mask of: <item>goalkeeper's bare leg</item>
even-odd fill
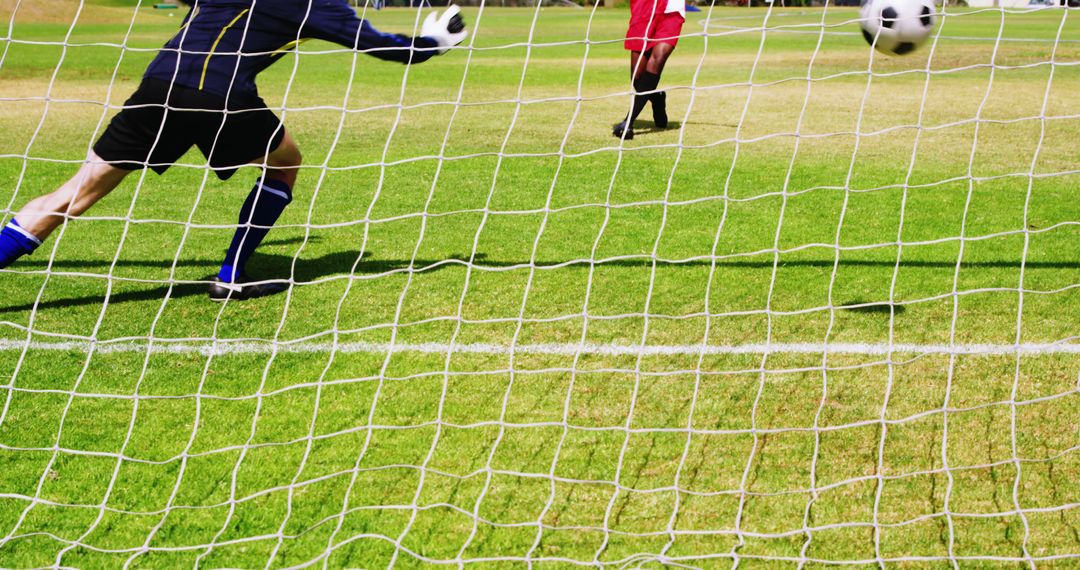
[[[74,176],[55,191],[31,200],[19,212],[0,232],[0,268],[6,267],[17,259],[34,251],[49,236],[69,219],[79,216],[114,189],[132,171],[112,166],[105,162],[91,150],[85,162]]]

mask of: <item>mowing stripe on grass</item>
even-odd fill
[[[1070,343],[981,344],[911,344],[855,343],[790,343],[723,345],[658,345],[553,343],[516,345],[485,343],[456,344],[442,343],[400,343],[352,342],[335,344],[327,342],[279,342],[242,340],[196,341],[157,339],[153,342],[123,340],[92,343],[84,341],[47,342],[1,339],[0,351],[20,351],[24,350],[110,353],[133,352],[172,353],[196,353],[208,355],[290,353],[411,353],[444,354],[448,352],[498,355],[507,354],[627,356],[706,355],[819,354],[886,355],[894,353],[980,355],[1016,355],[1080,354],[1080,344]]]

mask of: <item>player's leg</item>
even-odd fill
[[[649,50],[647,58],[644,64],[644,72],[652,74],[659,77],[662,73],[668,59],[675,48],[673,45],[665,42],[661,42],[656,44]]]
[[[617,124],[613,128],[613,135],[617,138],[631,140],[635,136],[632,128],[633,122],[630,118],[631,114],[636,118],[637,114],[640,113],[639,105],[643,107],[647,100],[641,98],[636,94],[632,107],[638,111],[627,115],[624,120]],[[636,91],[637,79],[645,70],[645,65],[650,56],[650,52],[646,51],[630,50],[630,72],[631,82],[635,87]]]
[[[658,92],[656,91],[664,66],[674,47],[667,43],[656,43],[650,45],[650,49],[646,53],[644,60],[639,66],[641,69],[634,81],[635,97],[630,117],[630,124],[632,124],[648,102],[653,101]]]
[[[633,82],[644,69],[643,62],[641,60],[643,52],[639,51],[630,51],[630,74],[631,82]],[[644,52],[644,53],[647,62],[649,56],[649,52]]]
[[[649,97],[653,108],[654,122],[657,128],[664,129],[668,127],[668,118],[666,110],[666,93],[657,89],[664,68],[668,59],[675,48],[673,44],[664,41],[656,44],[650,51],[642,75],[646,77],[641,87],[649,89],[650,84],[653,92]]]
[[[19,212],[0,232],[0,268],[6,267],[19,258],[32,252],[54,231],[68,219],[82,214],[116,187],[132,170],[119,168],[105,163],[91,150],[86,161],[76,174],[56,191],[31,200]]]
[[[631,72],[634,78],[633,83],[635,93],[631,110],[625,120],[613,127],[613,136],[618,138],[633,139],[633,122],[651,100],[654,106],[654,117],[657,121],[657,126],[661,128],[667,128],[666,103],[666,98],[663,93],[656,91],[663,68],[674,46],[664,43],[651,44],[650,49],[642,53],[638,52],[638,57],[631,56],[632,63]],[[656,116],[659,108],[659,117]]]
[[[292,199],[292,191],[303,159],[294,139],[285,131],[280,143],[270,154],[251,163],[265,166],[264,172],[251,191],[240,210],[237,227],[216,280],[210,287],[210,297],[214,300],[240,300],[274,294],[285,290],[287,286],[282,282],[266,283],[254,283],[246,274],[246,266],[252,255],[264,239]]]

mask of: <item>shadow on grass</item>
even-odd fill
[[[348,274],[356,263],[359,256],[358,252],[337,252],[314,258],[297,259],[293,270],[294,257],[287,255],[254,255],[250,261],[255,277],[292,275],[295,281],[308,282],[332,275]],[[158,286],[140,290],[115,292],[108,297],[110,305],[132,302],[162,300],[166,295],[174,299],[207,294],[207,283],[214,277],[221,260],[199,259],[180,259],[174,264],[179,268],[204,268],[207,274],[202,278],[206,283],[182,283]],[[111,264],[97,260],[53,260],[51,269],[94,272],[100,274],[107,272]],[[37,304],[37,310],[91,305],[100,305],[103,300],[102,294],[60,299],[50,299]],[[118,260],[117,267],[139,267],[165,269],[173,268],[173,260]],[[22,312],[33,310],[35,305],[31,302],[18,305],[0,306],[0,313]],[[49,266],[46,261],[20,263],[19,268],[42,270]],[[357,267],[358,273],[364,269]]]
[[[679,130],[685,125],[723,127],[735,129],[739,126],[735,124],[713,122],[697,121],[686,121],[670,120],[667,128],[661,128],[656,126],[655,122],[640,119],[635,122],[634,136],[647,135],[675,131]]]
[[[670,120],[667,128],[658,128],[653,121],[638,121],[638,124],[643,124],[645,128],[635,128],[634,131],[635,135],[646,135],[654,133],[658,133],[677,130],[682,127],[682,122],[673,120]],[[694,123],[686,123],[689,124],[696,124]]]
[[[295,282],[306,283],[333,276],[353,273],[365,275],[407,271],[411,267],[416,272],[434,272],[453,267],[465,267],[471,256],[463,255],[451,256],[441,259],[371,259],[367,253],[359,261],[360,253],[355,251],[340,251],[316,257],[295,259],[292,255],[276,254],[256,254],[251,258],[254,276],[291,276]],[[117,292],[109,296],[110,304],[163,299],[167,293],[173,299],[206,294],[206,285],[199,283],[183,283],[133,291]],[[50,266],[57,270],[90,272],[102,275],[109,270],[110,262],[99,260],[55,259]],[[886,315],[903,313],[902,305],[855,300],[843,304],[844,309],[856,312]],[[38,309],[61,308],[101,304],[101,294],[80,297],[47,300],[37,305]],[[716,268],[772,269],[773,260],[722,259],[715,262]],[[492,260],[480,252],[471,257],[476,266],[485,268],[529,267],[529,260]],[[220,262],[216,259],[181,259],[174,262],[179,268],[205,268],[205,280],[210,281]],[[653,259],[641,258],[598,261],[595,266],[652,269]],[[961,268],[1017,269],[1022,265],[1019,260],[963,262]],[[166,269],[173,267],[174,260],[118,260],[117,267],[140,267]],[[591,264],[587,258],[563,261],[544,260],[535,262],[538,267],[561,266],[568,269],[587,269]],[[781,261],[780,267],[832,268],[834,259],[804,260]],[[657,268],[712,267],[713,260],[666,261],[655,260]],[[1080,262],[1049,262],[1029,261],[1024,265],[1029,269],[1080,269]],[[901,263],[907,268],[955,268],[956,261],[910,260]],[[838,267],[895,267],[895,261],[856,260],[839,260]],[[0,313],[28,311],[34,308],[33,302],[0,307]],[[29,260],[19,264],[19,268],[43,270],[50,265],[45,260]],[[285,240],[267,244],[278,245],[291,243],[295,240]]]
[[[874,302],[858,299],[841,304],[838,308],[857,313],[872,314],[880,315],[887,317],[893,314],[900,315],[907,309],[904,305],[885,302]]]
[[[416,271],[431,272],[467,265],[471,259],[478,268],[529,268],[530,260],[495,260],[480,252],[472,256],[461,254],[448,256],[440,259],[371,259],[371,253],[363,254],[364,259],[358,264],[359,251],[341,251],[314,257],[297,259],[293,268],[294,257],[290,255],[255,253],[250,262],[258,275],[292,275],[297,282],[313,281],[323,277],[350,273],[354,266],[357,274],[372,274],[405,270],[411,267]],[[777,265],[782,268],[832,268],[834,264],[841,268],[864,267],[895,267],[895,260],[841,260],[837,263],[832,259],[781,260]],[[51,269],[94,272],[101,275],[108,270],[112,262],[100,260],[58,259],[52,262]],[[716,259],[715,264],[718,269],[730,268],[771,269],[775,265],[772,259],[728,259]],[[596,267],[652,268],[654,260],[645,255],[632,258],[604,259],[595,261]],[[964,261],[960,269],[1020,269],[1020,260]],[[535,260],[537,268],[587,268],[593,264],[589,259]],[[174,260],[122,260],[116,263],[116,267],[169,269],[173,266]],[[673,260],[655,259],[655,263],[659,268],[709,267],[714,264],[709,259]],[[1022,265],[1028,269],[1080,269],[1080,261],[1059,261],[1045,262],[1029,260]],[[956,268],[956,260],[910,260],[900,262],[903,268]],[[209,274],[220,266],[220,259],[182,259],[174,261],[178,268],[206,268]],[[28,260],[19,262],[16,268],[41,271],[50,265],[44,260]]]

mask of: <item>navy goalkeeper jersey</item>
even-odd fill
[[[365,20],[361,20],[345,0],[199,0],[185,19],[179,32],[167,43],[147,69],[144,77],[159,79],[223,96],[257,96],[255,77],[302,41],[308,39],[322,39],[365,52],[377,58],[405,63],[418,63],[435,56],[437,43],[429,38],[382,33]]]

